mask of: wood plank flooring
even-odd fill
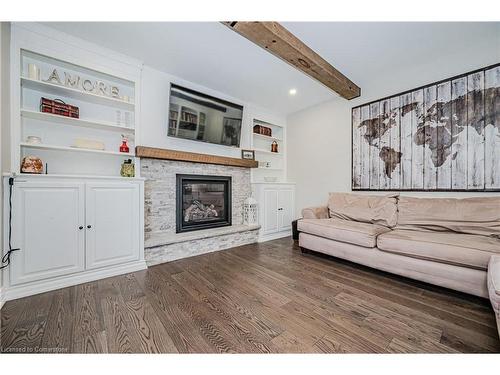
[[[488,300],[470,296],[381,272],[334,258],[313,254],[303,255],[290,237],[261,244],[254,244],[155,266],[143,271],[97,281],[8,302],[1,310],[0,346],[2,352],[87,353],[91,352],[134,353],[451,353],[500,352],[500,346],[493,312]]]

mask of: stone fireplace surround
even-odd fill
[[[146,178],[145,185],[145,258],[148,265],[153,265],[251,243],[257,242],[259,226],[249,226],[243,225],[243,206],[245,199],[251,195],[250,168],[172,160],[141,158],[141,176]],[[176,233],[176,174],[210,175],[217,176],[232,176],[232,226],[181,233]]]

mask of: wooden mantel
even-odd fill
[[[191,162],[209,164],[213,164],[231,166],[250,168],[258,168],[258,162],[254,160],[250,160],[227,157],[181,151],[175,150],[156,148],[141,146],[136,146],[136,157],[159,159],[180,161]]]

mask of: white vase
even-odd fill
[[[40,80],[40,70],[37,65],[31,63],[29,64],[28,65],[28,77],[33,80]]]

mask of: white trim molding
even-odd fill
[[[281,238],[287,237],[292,235],[292,230],[286,230],[288,231],[284,231],[270,234],[266,235],[263,235],[258,238],[258,243],[260,243],[269,241]]]
[[[3,287],[3,296],[4,302],[15,299],[42,293],[67,287],[106,278],[142,270],[147,268],[145,261],[136,261],[112,267],[108,267],[101,269],[86,271],[76,274],[72,274],[54,278],[24,284],[7,288]]]
[[[6,301],[4,299],[4,292],[2,287],[0,287],[0,311],[4,305]]]

